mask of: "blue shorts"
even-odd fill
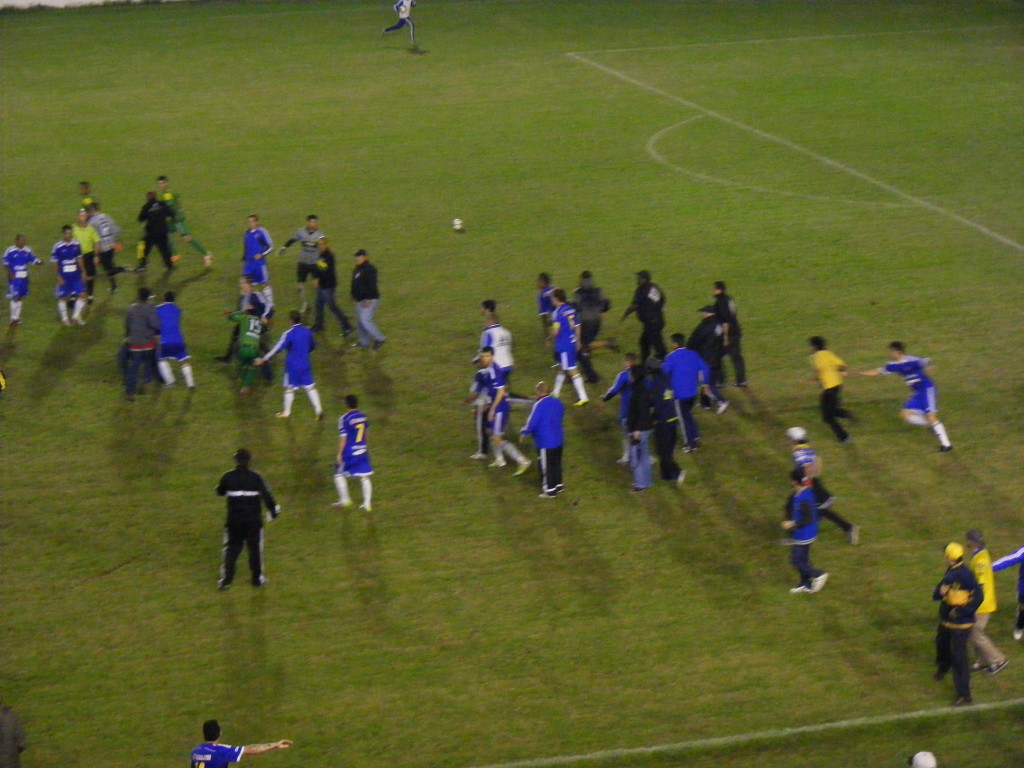
[[[184,343],[161,343],[158,348],[158,359],[162,360],[167,359],[173,359],[182,362],[190,358]]]
[[[937,393],[934,385],[915,391],[911,396],[904,404],[903,409],[921,411],[925,413],[937,413]]]
[[[493,419],[489,419],[488,424],[488,428],[491,435],[502,436],[507,426],[509,412],[510,410],[507,400],[503,400],[498,406],[495,412]]]
[[[55,285],[55,296],[58,298],[72,298],[82,293],[86,293],[80,274],[74,274],[76,275],[64,277],[64,285]]]
[[[29,278],[16,278],[10,281],[7,296],[11,299],[17,300],[23,298],[29,294]]]
[[[561,370],[564,371],[577,367],[576,357],[577,355],[575,347],[567,349],[556,349],[555,353],[557,361]]]
[[[312,373],[311,368],[299,369],[291,369],[286,366],[283,381],[284,387],[311,387],[315,385]]]
[[[269,270],[264,260],[250,261],[243,262],[242,276],[248,276],[254,285],[261,285],[269,282]]]
[[[335,467],[335,474],[347,477],[360,477],[372,475],[373,473],[368,451],[357,455],[343,455],[341,465]]]

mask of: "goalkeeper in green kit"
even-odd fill
[[[227,315],[228,321],[234,323],[238,326],[238,334],[235,354],[237,370],[242,382],[242,387],[238,393],[244,397],[250,394],[253,380],[256,374],[254,363],[260,356],[260,342],[263,325],[260,318],[250,312],[250,306],[245,309],[237,311]]]
[[[173,212],[172,231],[178,234],[184,242],[189,244],[203,258],[205,266],[211,266],[213,257],[211,253],[206,250],[199,241],[195,240],[188,230],[185,223],[185,215],[180,201],[180,197],[177,193],[170,190],[168,177],[163,175],[157,178],[158,198],[166,204]]]

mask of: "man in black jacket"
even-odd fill
[[[714,401],[718,413],[722,413],[728,407],[728,403],[717,390],[722,377],[721,367],[722,363],[724,330],[716,315],[714,306],[706,305],[699,310],[703,317],[687,340],[687,346],[698,353],[710,369],[711,379],[704,393],[701,394],[701,407],[708,411]]]
[[[163,201],[157,198],[155,192],[147,192],[146,201],[137,217],[138,221],[144,223],[144,235],[143,246],[139,255],[140,260],[136,272],[145,271],[149,253],[155,245],[160,252],[167,270],[173,269],[172,254],[169,239],[169,226],[174,214],[173,210]]]
[[[642,365],[635,365],[630,371],[630,395],[626,423],[626,428],[630,441],[629,464],[633,477],[632,493],[642,492],[652,485],[653,479],[649,450],[650,434],[654,427],[654,411],[651,393],[646,383]]]
[[[637,284],[631,303],[622,316],[623,320],[635,311],[643,329],[640,338],[640,360],[645,360],[650,356],[652,349],[659,359],[663,359],[667,353],[662,334],[664,323],[663,309],[666,299],[660,288],[651,279],[651,273],[645,269],[636,274]]]
[[[358,342],[352,346],[366,348],[371,346],[375,351],[385,343],[385,338],[378,329],[374,321],[374,315],[380,299],[376,267],[369,262],[367,250],[359,249],[355,254],[355,263],[351,285],[351,295],[356,304]]]
[[[647,361],[647,387],[651,397],[654,416],[654,438],[655,448],[658,458],[661,478],[681,487],[685,479],[685,473],[674,459],[674,452],[679,432],[678,421],[671,385],[668,378],[661,368],[661,361],[653,357]]]
[[[318,261],[313,265],[313,273],[316,284],[315,321],[312,331],[324,331],[324,310],[326,305],[338,320],[341,326],[341,336],[346,337],[352,333],[352,326],[347,316],[337,305],[335,295],[337,284],[335,257],[330,248],[326,248],[320,253]]]
[[[250,469],[251,453],[242,447],[234,453],[235,468],[223,475],[216,489],[217,495],[227,496],[227,517],[225,525],[225,543],[218,587],[221,591],[227,589],[233,581],[237,559],[244,546],[248,546],[249,562],[253,586],[259,587],[265,583],[262,560],[263,540],[263,519],[261,513],[261,501],[265,504],[271,519],[276,519],[280,513],[280,509],[260,474]]]
[[[715,281],[714,286],[715,315],[723,329],[723,354],[731,359],[735,372],[737,387],[747,387],[745,364],[741,349],[741,339],[742,333],[738,318],[735,302],[726,294],[726,285],[724,281]],[[724,371],[722,371],[722,381],[715,384],[724,384]]]

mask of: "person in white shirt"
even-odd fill
[[[382,35],[399,30],[407,25],[409,29],[410,43],[414,46],[416,45],[415,34],[415,25],[411,17],[411,10],[416,4],[415,0],[397,0],[393,6],[399,17],[397,23],[382,30]]]

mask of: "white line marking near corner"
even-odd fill
[[[888,724],[901,721],[958,715],[1024,706],[1024,697],[1002,701],[975,705],[961,708],[947,707],[885,715],[863,717],[796,727],[775,729],[750,733],[641,747],[613,749],[581,754],[532,759],[481,766],[477,768],[552,768],[649,755],[665,755],[782,738],[829,731]]]
[[[658,163],[672,170],[699,180],[723,186],[765,194],[820,202],[837,203],[858,206],[880,208],[910,208],[910,203],[890,203],[879,201],[858,200],[831,196],[825,196],[791,192],[748,184],[698,172],[677,164],[667,158],[657,150],[657,145],[664,136],[679,128],[705,118],[705,115],[696,115],[662,129],[651,136],[645,146],[646,153]]]
[[[1000,243],[1020,252],[1024,252],[1024,245],[985,226],[952,211],[910,194],[852,167],[783,138],[759,129],[644,82],[627,74],[577,53],[567,53],[568,57],[592,67],[643,90],[675,102],[765,140],[779,145],[815,160],[831,168],[841,171],[920,207],[969,227]]]

